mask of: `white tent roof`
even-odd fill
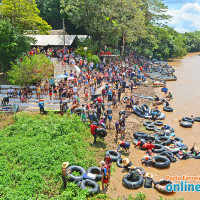
[[[64,36],[62,35],[26,35],[29,37],[33,37],[36,41],[36,43],[31,43],[31,45],[38,46],[46,46],[51,45],[60,46],[64,45]],[[65,35],[65,44],[66,46],[70,46],[73,42],[76,37],[76,35]]]
[[[87,35],[77,35],[78,39],[82,41],[83,41],[89,36]]]

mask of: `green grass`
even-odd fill
[[[43,116],[35,114],[19,113],[15,118],[15,123],[0,131],[0,199],[10,200],[21,199],[19,200],[36,199],[87,199],[87,192],[80,189],[73,183],[68,183],[67,188],[64,190],[62,186],[61,171],[62,163],[68,161],[72,165],[79,165],[87,169],[91,166],[97,166],[97,163],[95,159],[96,156],[100,156],[99,150],[94,148],[90,147],[88,140],[93,140],[89,132],[87,125],[82,123],[77,115],[65,115],[61,117],[57,115],[47,116]]]

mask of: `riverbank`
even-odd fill
[[[134,149],[133,140],[133,134],[134,132],[143,130],[143,127],[141,125],[144,120],[136,115],[132,112],[131,112],[126,120],[126,141],[127,141],[131,144],[130,149],[130,154],[124,153],[122,151],[119,153],[122,153],[122,157],[128,157],[130,161],[132,161],[133,165],[137,167],[143,167],[141,164],[141,159],[145,154],[145,152],[137,149]],[[129,172],[124,169],[120,168],[116,166],[114,171],[111,173],[110,184],[107,191],[106,192],[109,196],[112,199],[116,199],[120,196],[125,196],[127,199],[129,195],[131,195],[135,196],[135,194],[140,192],[144,193],[148,196],[149,190],[143,191],[142,192],[140,188],[136,190],[132,190],[125,188],[122,184],[122,180],[123,176],[127,174]],[[149,83],[150,83],[148,87],[143,86],[139,86],[137,90],[133,90],[133,94],[136,94],[150,96],[154,96],[155,92],[151,84],[151,80],[149,79]],[[106,143],[108,148],[116,150],[118,145],[117,146],[117,141],[115,138],[115,134],[116,132],[113,128],[106,138]],[[120,110],[125,109],[125,104],[123,103],[118,105],[117,108],[113,113],[113,123],[112,127],[114,126],[114,122],[118,120],[119,112]],[[151,101],[144,99],[140,98],[139,101],[140,101],[140,105],[144,103],[148,104],[152,102]],[[129,91],[126,96],[131,96],[131,92]],[[159,197],[159,195],[156,196]]]

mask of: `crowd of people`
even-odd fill
[[[48,80],[38,81],[36,87],[36,98],[40,100],[39,106],[40,112],[44,112],[44,101],[41,101],[41,95],[49,95],[49,99],[51,100],[55,99],[60,101],[60,108],[61,114],[64,114],[64,103],[71,103],[72,105],[70,108],[72,114],[76,113],[80,114],[81,120],[84,121],[88,120],[90,122],[91,134],[93,135],[94,139],[93,145],[96,145],[97,136],[96,129],[99,128],[110,129],[112,125],[113,113],[113,109],[123,101],[124,101],[123,97],[125,96],[128,89],[130,89],[130,93],[133,93],[133,89],[138,85],[146,82],[147,74],[151,69],[151,63],[143,57],[130,52],[128,56],[123,59],[113,58],[108,61],[104,59],[95,66],[92,61],[87,64],[87,60],[78,55],[76,58],[73,50],[62,51],[58,49],[50,48],[46,51],[41,48],[34,48],[28,53],[31,55],[42,53],[46,54],[50,58],[55,56],[61,58],[63,62],[63,66],[66,63],[73,66],[74,64],[78,65],[80,69],[80,74],[75,71],[71,70],[69,74],[65,71],[62,73],[67,77],[57,83],[56,82],[53,76]],[[118,140],[118,146],[117,151],[122,147],[125,151],[129,151],[130,143],[126,142],[126,118],[129,116],[125,115],[132,110],[133,105],[138,105],[139,101],[138,97],[131,95],[131,97],[125,100],[125,107],[123,111],[119,113],[119,117],[117,121],[114,122],[116,133],[115,137],[118,139],[120,134],[122,141]],[[27,99],[32,98],[33,92],[28,85],[27,87],[19,90],[10,88],[7,94],[11,97],[15,97],[19,96],[20,100],[24,102],[23,98]],[[110,163],[105,160],[101,162],[103,178],[102,179],[102,189],[104,189],[104,184],[108,185],[110,174]],[[65,171],[67,165],[62,167],[63,177],[65,177],[70,171]],[[154,145],[149,141],[148,148],[149,154]],[[66,187],[66,179],[63,178],[64,184]]]

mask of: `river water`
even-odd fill
[[[182,128],[179,124],[178,120],[185,116],[185,117],[189,117],[192,115],[196,116],[200,116],[200,105],[199,107],[200,99],[200,56],[196,56],[199,54],[189,54],[182,59],[175,62],[169,64],[173,66],[176,71],[175,74],[178,78],[177,81],[171,82],[167,82],[167,86],[169,90],[173,95],[174,99],[169,102],[170,106],[174,108],[174,112],[170,113],[166,113],[166,118],[164,122],[168,124],[175,129],[176,136],[181,137],[186,145],[188,145],[189,149],[196,143],[196,146],[200,147],[200,122],[195,122],[192,128]],[[170,169],[164,170],[155,170],[154,174],[159,178],[164,178],[165,175],[176,176],[184,176],[182,175],[191,176],[196,176],[200,175],[200,160],[190,159],[186,160],[180,160],[175,163],[171,163]],[[200,199],[200,192],[177,192],[169,197],[170,199],[174,198],[178,198],[182,196],[185,199]],[[161,97],[162,95],[158,87],[155,92]],[[196,184],[200,183],[200,181],[188,181],[188,183],[192,183]],[[159,108],[161,111],[163,106],[159,106]],[[179,181],[175,181],[176,183],[180,183]],[[150,195],[152,198],[155,197]]]
[[[200,116],[200,109],[199,105],[200,99],[200,56],[196,56],[199,54],[188,54],[186,57],[173,63],[168,63],[173,66],[176,71],[175,74],[178,79],[174,82],[167,82],[167,86],[169,90],[173,95],[174,99],[169,102],[170,106],[174,108],[174,112],[170,113],[166,113],[166,117],[165,122],[175,129],[176,136],[181,137],[184,143],[188,145],[189,149],[196,143],[196,146],[200,147],[200,122],[195,122],[192,128],[182,128],[179,124],[178,120],[185,116],[189,117],[192,115],[196,116]],[[169,169],[161,171],[157,171],[158,178],[165,175],[178,176],[184,176],[182,175],[191,176],[196,176],[200,175],[200,160],[190,159],[186,160],[180,160],[176,163],[172,163]],[[185,199],[200,199],[200,192],[180,192],[175,194],[170,198],[177,198],[181,196]],[[160,88],[156,90],[157,94],[161,95]],[[190,183],[198,184],[200,181],[191,181]],[[163,106],[160,106],[159,109],[161,110]]]
[[[196,146],[200,147],[200,122],[195,122],[192,128],[184,128],[180,126],[178,120],[184,117],[189,117],[192,115],[200,117],[200,105],[199,107],[200,99],[200,56],[197,54],[189,54],[185,57],[175,62],[169,64],[173,66],[176,71],[175,74],[178,78],[177,81],[171,82],[167,82],[167,86],[169,90],[173,95],[174,99],[169,102],[170,106],[174,108],[174,112],[170,113],[171,112],[166,113],[166,118],[164,121],[164,123],[168,124],[175,129],[176,136],[182,138],[184,143],[189,146],[189,150],[196,142]],[[144,168],[146,172],[152,172],[154,181],[157,181],[161,179],[165,179],[167,175],[172,176],[200,176],[200,160],[191,159],[185,160],[179,160],[175,163],[171,163],[170,167],[167,169],[158,169],[151,167],[146,167],[141,165],[141,159],[145,154],[145,152],[138,149],[133,149],[131,146],[131,150],[129,158],[135,166]],[[113,191],[111,192],[112,196],[116,198],[118,194],[127,196],[127,194],[133,194],[140,192],[147,194],[147,199],[152,200],[159,199],[160,196],[166,199],[177,199],[182,197],[186,200],[193,199],[200,199],[200,192],[178,192],[171,194],[167,195],[160,193],[154,189],[148,189],[143,187],[136,190],[129,190],[123,187],[119,183],[126,172],[117,167],[116,172],[118,179],[113,183],[117,192]],[[162,95],[160,91],[161,88],[154,89],[161,99]],[[200,181],[188,181],[188,183],[200,184]],[[159,105],[159,110],[163,111],[163,106]],[[180,181],[174,181],[174,183],[180,183]]]

